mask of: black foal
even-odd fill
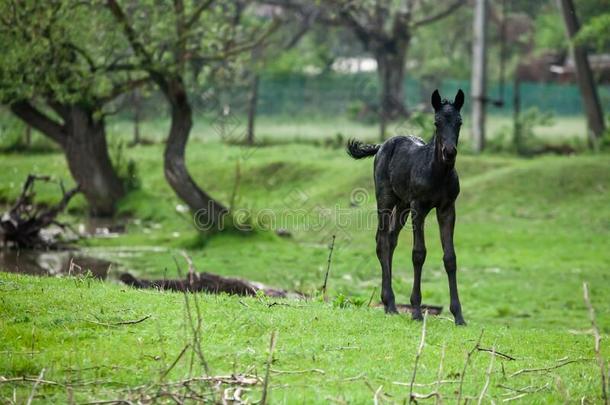
[[[459,300],[456,273],[457,269],[453,238],[455,219],[455,201],[459,193],[459,182],[457,173],[454,168],[457,152],[457,146],[461,122],[460,110],[464,102],[464,94],[460,88],[453,102],[442,100],[437,89],[432,95],[432,103],[435,113],[435,132],[429,144],[414,136],[396,136],[379,145],[368,145],[351,139],[347,147],[348,154],[356,159],[375,155],[374,175],[378,213],[377,246],[377,254],[382,270],[382,285],[381,296],[386,312],[397,313],[392,285],[392,259],[399,234],[411,212],[413,231],[413,243],[412,258],[414,269],[414,280],[410,300],[413,307],[413,319],[421,320],[421,274],[426,255],[424,232],[424,221],[431,209],[435,208],[440,230],[444,264],[448,277],[450,293],[450,309],[457,325],[465,325]]]

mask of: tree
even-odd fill
[[[322,2],[313,2],[302,0],[261,0],[266,3],[281,6],[287,9],[298,10],[303,13],[317,13],[317,21],[330,26],[341,26],[351,30],[362,44],[365,50],[373,54],[377,62],[377,68],[380,84],[380,107],[381,137],[385,138],[386,121],[408,116],[409,112],[405,104],[404,82],[407,53],[414,34],[419,28],[438,21],[450,15],[466,2],[463,0],[452,0],[439,7],[439,2],[407,0],[401,3],[389,0],[381,0],[356,2],[349,0],[330,0]],[[443,37],[439,32],[439,40]]]
[[[121,63],[121,53],[113,35],[103,28],[106,21],[94,16],[89,8],[77,1],[55,1],[48,4],[32,0],[4,2],[0,3],[0,42],[3,48],[0,60],[0,100],[8,105],[16,116],[58,144],[64,152],[72,176],[79,185],[88,202],[91,214],[95,216],[113,215],[116,203],[125,193],[123,185],[112,165],[107,146],[103,108],[117,96],[143,83],[146,79],[130,69],[125,70]]]
[[[179,198],[197,215],[198,224],[207,229],[220,229],[229,210],[199,187],[188,171],[185,160],[185,152],[193,122],[192,106],[187,89],[188,72],[196,80],[202,70],[216,62],[221,62],[252,49],[262,43],[278,26],[275,22],[248,30],[239,24],[247,3],[238,1],[229,3],[214,2],[214,0],[192,1],[176,0],[171,3],[150,1],[135,2],[106,0],[106,5],[133,52],[132,63],[147,73],[163,94],[170,107],[171,122],[164,155],[164,172],[166,179]],[[131,18],[126,11],[125,5],[132,7]]]
[[[260,72],[267,63],[294,48],[309,30],[315,21],[316,14],[314,13],[309,15],[305,18],[301,18],[297,15],[291,17],[299,21],[297,25],[285,24],[283,32],[275,38],[277,40],[269,41],[254,48],[251,53],[251,57],[248,64],[249,68],[250,81],[248,93],[246,144],[253,145],[255,141],[255,122],[257,110],[260,76]]]
[[[474,146],[474,150],[479,153],[483,151],[485,144],[486,95],[487,61],[487,0],[476,0],[475,11],[475,15],[473,27],[474,36],[473,45],[473,59],[471,89],[473,101],[472,114],[472,125]]]
[[[600,102],[592,72],[588,59],[587,50],[584,46],[578,43],[573,43],[572,50],[574,57],[577,79],[586,113],[589,130],[589,142],[590,146],[596,145],[603,135],[605,130],[605,124]],[[565,23],[567,35],[572,41],[576,36],[580,29],[580,24],[572,0],[558,0],[559,6],[563,15]]]

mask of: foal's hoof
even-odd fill
[[[392,314],[390,315],[398,314],[398,311],[395,305],[388,305],[390,306],[385,306],[384,309],[386,314]]]
[[[458,326],[467,326],[465,320],[461,317],[455,319],[455,324]]]
[[[423,321],[423,316],[421,312],[422,311],[415,311],[411,313],[412,317],[412,320],[419,321]]]

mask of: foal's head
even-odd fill
[[[457,93],[453,102],[446,100],[442,100],[438,90],[434,91],[431,99],[435,112],[435,131],[437,152],[443,163],[451,165],[455,163],[455,159],[457,154],[457,147],[460,129],[462,122],[460,111],[464,102],[464,92],[460,89]]]

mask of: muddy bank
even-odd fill
[[[79,251],[72,250],[56,251],[12,250],[0,250],[0,270],[8,272],[42,276],[73,276],[89,274],[94,277],[100,279],[107,279],[109,270],[112,265],[111,261],[88,256]]]
[[[253,296],[261,293],[269,297],[288,298],[303,298],[302,294],[279,289],[272,288],[256,282],[230,277],[226,277],[211,273],[205,272],[193,273],[183,279],[158,279],[154,280],[140,279],[135,277],[129,273],[124,273],[120,275],[120,279],[123,283],[136,288],[142,288],[162,290],[168,290],[176,292],[204,292],[214,294],[224,293],[233,295],[248,296]]]

